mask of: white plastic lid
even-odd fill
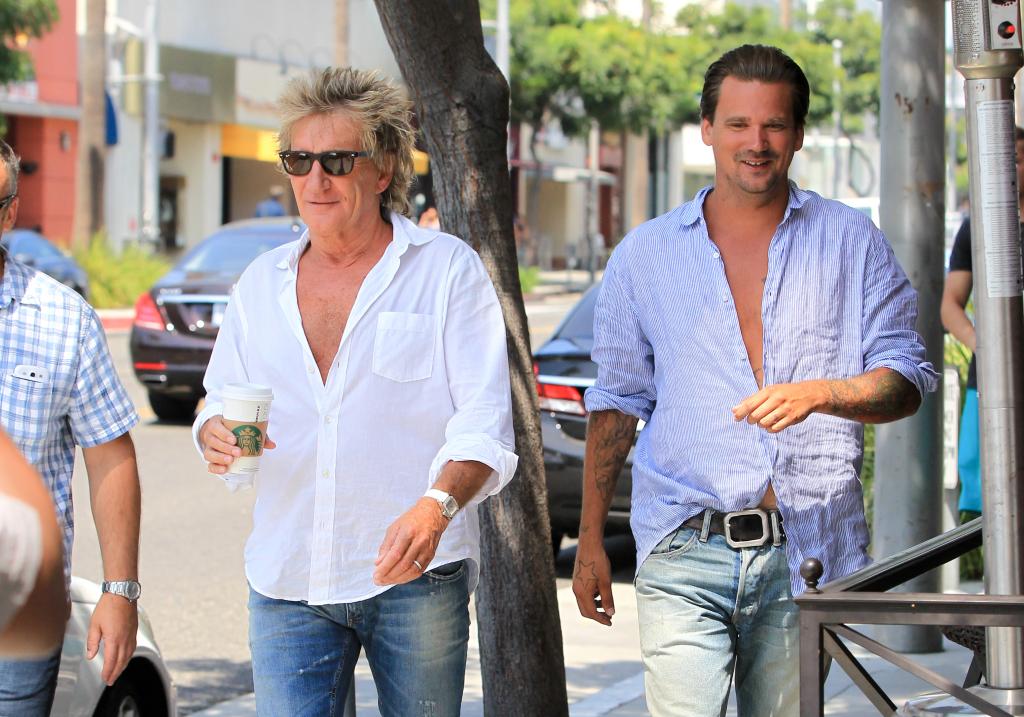
[[[224,399],[248,401],[273,401],[273,394],[271,388],[263,385],[248,383],[229,383],[224,386],[221,394]]]

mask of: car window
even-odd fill
[[[593,340],[593,331],[594,311],[600,288],[600,283],[591,288],[574,307],[557,333],[557,337],[571,340],[588,339]]]
[[[49,258],[62,257],[63,255],[60,251],[46,240],[38,235],[27,233],[22,234],[20,233],[12,236],[10,251],[13,255],[26,254],[38,259],[45,258]]]
[[[200,244],[183,258],[178,268],[187,272],[240,274],[248,265],[254,259],[262,253],[298,238],[299,234],[284,227],[280,233],[257,232],[227,232],[213,235]]]

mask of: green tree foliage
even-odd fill
[[[785,30],[778,23],[777,15],[766,7],[747,8],[730,3],[719,13],[711,13],[699,4],[686,6],[677,15],[676,24],[688,37],[702,38],[713,46],[709,61],[731,48],[747,43],[773,44],[781,48],[801,65],[807,75],[811,90],[808,125],[830,124],[834,105],[833,86],[837,71],[834,65],[832,43],[835,38],[842,42],[841,66],[838,70],[844,130],[855,132],[861,130],[864,113],[878,114],[879,103],[881,28],[874,16],[867,12],[857,10],[855,0],[822,0],[813,14],[801,13],[797,18],[798,29]]]
[[[860,131],[864,113],[877,113],[881,38],[880,25],[870,13],[857,10],[855,0],[821,0],[813,14],[798,14],[797,29],[786,30],[779,26],[777,13],[765,7],[748,8],[729,2],[719,14],[708,11],[702,2],[686,6],[678,13],[673,31],[656,33],[611,12],[593,17],[583,17],[578,0],[510,0],[512,120],[537,127],[551,119],[559,120],[566,134],[582,135],[594,119],[606,130],[660,130],[699,120],[699,95],[707,65],[730,48],[746,43],[777,44],[805,68],[812,90],[808,122],[813,126],[832,122],[834,68],[832,41],[837,38],[844,43],[839,78],[845,130]],[[484,16],[494,17],[495,0],[482,2]]]
[[[39,38],[51,27],[58,17],[58,11],[54,0],[0,0],[0,84],[5,84],[32,79],[34,75],[31,59],[27,52],[19,48],[18,38]]]

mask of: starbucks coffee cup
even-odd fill
[[[225,385],[221,395],[224,408],[222,416],[224,423],[236,437],[236,444],[241,450],[241,456],[237,457],[228,468],[228,474],[240,474],[249,478],[258,471],[260,457],[263,452],[266,436],[270,406],[274,395],[269,387],[251,383],[231,383]]]

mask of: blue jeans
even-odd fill
[[[61,652],[59,648],[52,656],[41,660],[0,660],[0,714],[4,717],[45,717],[49,714],[54,699],[58,678]]]
[[[365,651],[377,688],[380,713],[384,717],[454,717],[460,714],[469,639],[468,582],[464,560],[425,573],[422,577],[360,602],[324,605],[267,598],[250,587],[250,641],[257,713],[262,716],[316,717],[342,715],[361,646]]]
[[[722,535],[711,534],[702,544],[699,531],[682,526],[664,538],[640,567],[635,581],[647,704],[652,717],[718,717],[726,713],[731,680],[735,677],[739,717],[795,717],[798,713],[798,610],[791,597],[790,582],[784,547],[730,548]]]

